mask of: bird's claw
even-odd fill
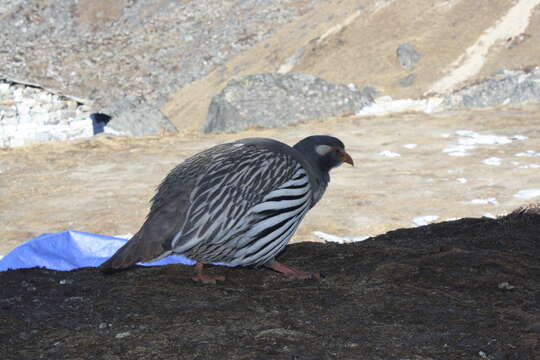
[[[317,272],[313,273],[310,273],[296,270],[285,265],[277,262],[266,266],[280,273],[286,277],[290,279],[300,280],[309,279],[321,279],[321,274]]]
[[[216,281],[225,281],[225,277],[223,276],[213,276],[198,274],[194,276],[193,275],[192,280],[196,282],[200,282],[203,284],[216,284]]]

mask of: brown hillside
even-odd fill
[[[361,9],[356,1],[339,1],[335,0],[317,7],[292,23],[284,27],[272,37],[230,60],[225,66],[203,78],[190,84],[171,96],[169,101],[162,109],[180,129],[199,129],[205,121],[210,98],[221,90],[231,78],[262,72],[285,71],[310,73],[330,81],[342,83],[353,83],[359,88],[370,85],[395,98],[417,98],[430,91],[434,83],[454,68],[453,63],[487,31],[492,30],[517,2],[506,0],[492,1],[463,0],[441,1],[416,0],[388,1],[366,1]],[[525,35],[515,39],[502,38],[490,47],[480,72],[467,78],[467,82],[473,82],[503,68],[522,68],[538,63],[535,54],[540,53],[540,10],[538,6],[533,9]],[[396,56],[396,47],[405,42],[411,42],[422,56],[411,72],[399,66]],[[402,87],[398,81],[410,73],[414,73],[418,76],[411,87]],[[302,54],[294,66],[287,66],[289,57],[298,52]]]

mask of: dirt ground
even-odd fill
[[[333,171],[331,184],[321,203],[311,211],[295,236],[294,242],[278,260],[305,271],[321,271],[327,276],[321,280],[289,281],[266,269],[209,268],[210,272],[225,274],[227,280],[212,287],[191,282],[192,269],[178,265],[137,269],[106,276],[91,268],[62,272],[40,269],[0,272],[0,359],[209,359],[213,358],[240,359],[534,359],[540,356],[540,214],[491,219],[481,215],[507,213],[526,203],[538,200],[533,190],[540,188],[540,155],[539,106],[530,106],[429,115],[413,113],[371,118],[348,117],[304,124],[283,129],[256,130],[238,134],[205,135],[189,132],[169,137],[138,139],[105,137],[68,143],[54,143],[0,150],[0,249],[3,254],[25,240],[40,233],[72,229],[112,235],[136,232],[143,220],[156,185],[173,166],[190,155],[215,144],[247,136],[273,137],[291,144],[309,134],[326,133],[341,137],[355,161],[355,168],[344,166]],[[355,244],[323,244],[312,232],[316,230],[343,236],[380,235]],[[415,228],[414,217],[437,215],[436,224]],[[449,156],[448,148],[468,144],[467,156]],[[514,196],[527,189],[529,197]]]
[[[171,168],[191,155],[216,144],[244,137],[272,137],[291,144],[306,136],[314,134],[331,134],[342,139],[355,162],[355,168],[345,165],[333,171],[331,184],[321,202],[309,213],[292,241],[321,241],[312,233],[316,231],[345,236],[375,236],[394,229],[415,226],[412,219],[425,216],[438,216],[436,222],[456,218],[503,214],[531,201],[538,201],[538,197],[514,197],[521,190],[540,189],[540,105],[531,105],[482,111],[468,111],[430,115],[417,113],[365,118],[348,117],[308,123],[281,129],[259,129],[237,134],[204,135],[197,133],[184,133],[177,136],[138,139],[106,137],[72,142],[54,143],[0,150],[0,255],[5,254],[23,241],[40,234],[70,229],[108,235],[135,233],[144,220],[154,189]],[[475,139],[456,135],[457,130],[470,130],[482,135],[506,136],[507,144],[477,144],[464,156],[450,156],[444,149]],[[500,165],[490,165],[482,162],[493,157],[499,158]],[[401,155],[397,158],[380,155],[384,150]],[[406,148],[406,144],[417,144],[414,148]],[[527,138],[515,139],[516,134]]]
[[[289,281],[267,269],[210,268],[208,272],[227,276],[226,280],[215,285],[202,285],[191,280],[192,269],[181,265],[133,269],[112,275],[102,275],[94,267],[63,272],[40,269],[12,270],[0,273],[0,359],[361,359],[439,359],[531,360],[540,358],[540,211],[535,213],[513,215],[502,219],[472,218],[395,231],[359,243],[339,245],[335,244],[305,243],[290,245],[279,260],[305,270],[319,270],[327,275],[321,280]]]

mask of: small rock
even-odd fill
[[[410,43],[405,43],[400,45],[396,51],[396,55],[401,66],[408,70],[412,69],[416,63],[417,63],[421,56],[416,50],[414,46]]]
[[[416,74],[409,74],[404,78],[399,81],[399,84],[404,87],[408,87],[412,85],[416,78]]]
[[[115,338],[120,339],[131,335],[132,334],[128,331],[126,332],[119,333],[115,335]]]
[[[128,96],[101,110],[98,114],[104,114],[110,116],[110,120],[106,124],[103,129],[105,133],[116,135],[124,135],[136,137],[159,135],[164,132],[173,133],[179,132],[176,128],[164,114],[155,106],[147,102],[140,97]]]
[[[516,287],[512,285],[507,282],[503,282],[498,284],[498,288],[501,289],[511,290],[515,288]]]

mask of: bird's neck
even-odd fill
[[[315,206],[317,202],[321,199],[330,181],[330,177],[328,172],[324,172],[322,176],[318,178],[317,182],[316,187],[313,192],[313,201],[311,205],[311,207]]]

